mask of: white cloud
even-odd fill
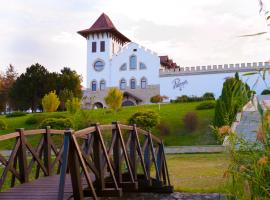
[[[270,45],[265,35],[242,38],[237,36],[261,32],[267,30],[264,16],[259,14],[259,6],[257,0],[248,1],[244,0],[172,0],[168,1],[160,0],[138,0],[134,1],[120,0],[49,0],[43,1],[29,0],[23,1],[17,0],[7,1],[1,1],[0,14],[0,70],[4,69],[9,63],[13,63],[20,73],[24,72],[25,68],[38,61],[52,71],[58,71],[64,66],[68,66],[76,70],[85,77],[86,67],[86,43],[84,38],[78,35],[77,31],[89,27],[103,11],[108,14],[117,28],[124,34],[136,42],[153,50],[161,55],[168,54],[181,66],[242,62],[263,61],[269,59]]]

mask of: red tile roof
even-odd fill
[[[172,69],[179,68],[179,66],[176,66],[178,65],[174,62],[173,61],[172,59],[168,59],[170,58],[166,55],[167,56],[159,56],[160,58],[160,64],[166,68],[168,69]]]
[[[79,34],[86,38],[89,34],[94,33],[101,33],[108,32],[114,34],[116,37],[120,39],[124,42],[130,42],[130,39],[129,39],[117,30],[112,22],[108,16],[104,13],[101,14],[101,15],[89,29],[85,29],[85,30],[78,31]]]

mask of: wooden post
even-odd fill
[[[101,142],[99,136],[98,130],[96,130],[96,132],[94,134],[94,138],[93,147],[94,151],[93,154],[95,166],[98,172],[99,176],[98,178],[97,176],[97,188],[98,192],[100,192],[104,190],[105,186],[104,174],[103,163],[103,158],[104,154],[102,153]],[[97,125],[99,124],[95,124],[95,127],[99,126]]]
[[[81,180],[80,167],[79,161],[78,154],[75,144],[71,136],[72,132],[71,129],[68,133],[70,136],[70,143],[68,163],[70,172],[72,185],[73,191],[73,196],[75,200],[79,200],[84,198],[82,184]]]
[[[16,129],[16,131],[20,133],[19,134],[20,145],[18,153],[19,167],[19,171],[21,178],[21,183],[29,182],[28,172],[27,167],[27,163],[26,146],[25,142],[24,129],[22,128]]]
[[[122,176],[121,159],[121,144],[119,135],[118,135],[116,122],[111,123],[116,126],[115,129],[112,130],[113,137],[115,137],[115,143],[113,149],[113,156],[115,171],[115,175],[118,185],[121,185],[122,181]]]
[[[144,151],[144,158],[145,166],[147,173],[149,176],[150,178],[150,144],[148,136],[145,136],[146,144]]]
[[[62,156],[62,162],[60,170],[60,180],[58,194],[58,200],[63,200],[64,195],[64,191],[66,175],[68,164],[69,147],[70,143],[71,136],[71,132],[70,130],[66,130],[64,136],[64,148]]]
[[[135,131],[136,125],[133,125],[134,130],[132,130],[130,134],[131,134],[130,147],[130,156],[132,171],[133,169],[134,180],[137,181],[137,162],[136,145],[136,133]]]
[[[47,176],[48,176],[52,175],[51,164],[51,147],[50,130],[50,126],[47,126],[46,129],[46,133],[44,135],[44,149],[43,153],[44,165],[47,171]]]

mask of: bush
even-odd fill
[[[6,130],[7,129],[7,125],[6,122],[0,119],[0,130]]]
[[[60,112],[56,112],[54,113],[39,113],[33,114],[26,119],[25,123],[29,125],[33,125],[41,123],[44,120],[50,118],[55,118],[59,119],[60,118],[64,119],[67,118],[66,115]]]
[[[56,96],[56,91],[52,91],[50,92],[43,97],[42,102],[42,106],[44,111],[47,112],[55,112],[60,104],[60,101],[57,95]]]
[[[90,112],[86,110],[79,110],[74,116],[74,128],[77,130],[83,129],[89,127],[93,123]]]
[[[137,112],[132,115],[128,120],[128,123],[131,124],[136,124],[138,126],[147,130],[150,130],[156,126],[159,122],[160,117],[156,112],[152,111],[140,111],[142,112]]]
[[[183,120],[184,126],[186,129],[187,130],[191,132],[195,131],[198,127],[199,123],[197,114],[193,112],[189,112],[184,116]]]
[[[215,102],[209,101],[211,102],[203,102],[196,106],[196,110],[200,110],[211,109],[215,108]]]
[[[6,115],[7,118],[17,117],[24,116],[28,113],[17,111],[16,112],[12,112],[12,113]]]
[[[266,89],[262,91],[261,95],[266,95],[270,94],[270,90]]]
[[[72,98],[71,100],[67,100],[66,105],[65,103],[66,108],[69,113],[74,114],[79,110],[81,109],[81,102],[79,98]]]
[[[157,125],[157,128],[162,136],[165,136],[170,135],[170,128],[168,124],[164,122],[161,122],[161,123]]]
[[[108,92],[107,96],[104,99],[106,103],[109,107],[111,109],[115,112],[119,110],[122,106],[123,94],[123,92],[117,88],[111,88]]]
[[[73,124],[71,120],[72,119],[66,118],[67,119],[59,118],[60,119],[54,118],[49,118],[44,120],[40,123],[39,127],[42,128],[46,128],[46,126],[49,126],[54,129],[62,129],[62,130],[64,129],[73,128]]]
[[[182,102],[180,103],[187,102],[193,102],[202,101],[211,100],[215,100],[214,95],[215,94],[211,93],[208,92],[206,93],[202,96],[198,97],[199,96],[191,96],[183,95],[179,97],[177,97],[177,99],[171,102],[179,103]]]

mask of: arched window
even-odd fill
[[[135,89],[136,87],[136,81],[133,77],[130,81],[130,87],[131,89]]]
[[[97,89],[97,82],[96,81],[92,81],[91,86],[92,91],[96,91]]]
[[[144,76],[141,80],[141,88],[144,89],[145,89],[147,85],[147,81],[145,77]]]
[[[144,63],[140,62],[139,67],[141,69],[146,69],[146,65]]]
[[[120,71],[124,71],[127,70],[127,64],[125,63],[121,65],[120,70]]]
[[[105,90],[106,84],[105,86],[105,82],[106,81],[102,80],[100,82],[100,90]]]
[[[121,79],[120,84],[120,89],[122,90],[126,89],[126,80],[125,79]]]
[[[129,65],[130,69],[136,69],[137,67],[137,57],[134,55],[133,55],[131,56],[130,57],[129,63],[130,67]]]
[[[101,72],[104,68],[105,64],[103,61],[99,60],[95,62],[94,65],[94,69],[99,72],[100,70]]]

